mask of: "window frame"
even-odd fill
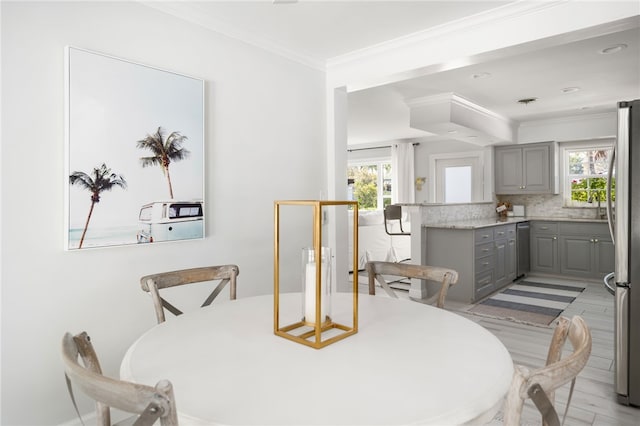
[[[444,175],[438,172],[438,161],[442,160],[446,161],[457,162],[456,166],[470,166],[472,171],[471,203],[484,201],[484,183],[485,151],[463,151],[465,152],[443,153],[433,154],[429,155],[430,182],[428,195],[428,202],[445,204],[445,194],[443,193],[444,183]],[[457,203],[448,203],[452,205]]]
[[[567,142],[560,144],[560,154],[561,162],[560,173],[562,197],[562,206],[568,208],[593,208],[595,204],[586,202],[571,200],[571,180],[573,176],[570,179],[569,153],[575,151],[602,150],[612,151],[615,142],[615,138],[610,138],[594,139]],[[601,204],[605,206],[606,200],[601,200]],[[592,177],[592,175],[583,175],[586,177]],[[597,175],[606,179],[606,175],[603,176]]]
[[[347,170],[351,167],[368,166],[376,165],[377,169],[376,189],[377,193],[376,200],[376,207],[375,211],[382,211],[384,208],[384,200],[388,199],[390,205],[394,188],[393,182],[391,181],[391,192],[387,195],[384,194],[384,165],[388,164],[390,168],[390,173],[389,180],[391,180],[392,167],[392,162],[390,157],[377,157],[375,158],[360,159],[354,160],[349,160],[347,164]],[[357,201],[355,197],[353,201]]]

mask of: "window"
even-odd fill
[[[348,193],[351,200],[358,201],[360,210],[381,210],[391,203],[391,193],[392,189],[391,176],[391,165],[390,161],[385,160],[381,161],[369,161],[361,163],[350,163],[348,167]]]
[[[483,170],[481,157],[482,153],[457,153],[453,154],[435,154],[430,156],[433,186],[429,199],[430,202],[443,203],[466,203],[478,201],[482,199],[483,189]],[[476,154],[471,156],[468,154]]]
[[[564,199],[566,207],[588,207],[599,202],[605,203],[606,197],[607,175],[611,153],[612,141],[604,142],[592,142],[573,143],[563,147],[564,183]],[[615,177],[612,182],[612,200],[615,200]]]
[[[467,203],[471,202],[472,170],[472,166],[456,166],[444,168],[444,203]]]
[[[173,219],[189,217],[198,217],[202,216],[202,208],[200,203],[196,204],[172,204],[169,208],[169,218]]]

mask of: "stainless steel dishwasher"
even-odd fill
[[[530,269],[530,231],[529,222],[520,222],[516,224],[517,234],[516,236],[517,240],[517,278],[521,277],[528,273]]]

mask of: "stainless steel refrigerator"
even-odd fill
[[[615,271],[604,281],[615,295],[615,386],[618,402],[628,405],[640,406],[640,100],[618,103],[618,133],[609,168],[607,213],[615,247]],[[615,168],[615,202],[611,202],[611,178]]]

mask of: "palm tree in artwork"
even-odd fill
[[[143,167],[158,165],[161,166],[163,173],[166,177],[168,182],[170,198],[174,198],[171,179],[169,171],[169,165],[174,162],[187,158],[190,152],[181,146],[187,137],[175,131],[165,137],[166,132],[159,126],[157,130],[152,136],[148,134],[145,138],[137,142],[137,147],[143,149],[147,149],[151,151],[152,155],[147,157],[141,157],[140,160]]]
[[[83,243],[95,205],[100,201],[101,192],[108,191],[117,186],[126,189],[127,184],[123,176],[114,173],[103,163],[101,166],[94,168],[90,175],[83,172],[77,171],[73,172],[69,177],[71,185],[77,185],[91,192],[91,205],[80,241],[78,248],[82,248]]]

